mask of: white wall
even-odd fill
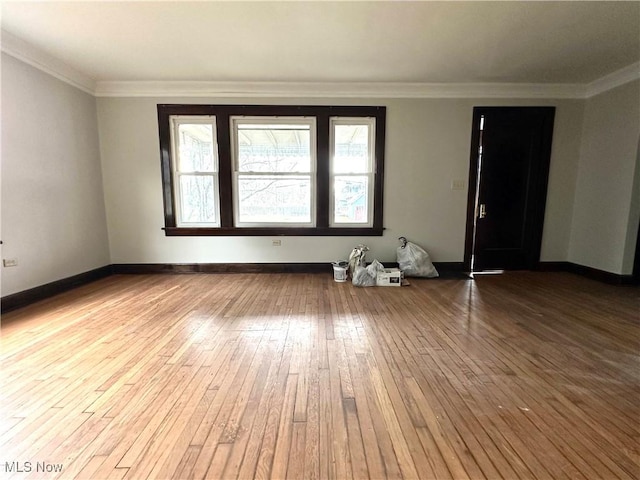
[[[623,274],[632,274],[633,254],[638,225],[638,185],[634,188],[634,179],[640,172],[637,167],[640,126],[640,81],[634,81],[586,100],[582,138],[570,243],[569,261],[614,273]]]
[[[212,98],[98,98],[98,115],[110,249],[112,263],[327,262],[346,257],[355,244],[364,243],[372,247],[368,259],[394,261],[397,237],[403,235],[425,247],[436,262],[459,262],[463,261],[466,218],[467,191],[451,191],[451,180],[468,178],[471,126],[473,105],[553,105],[557,107],[542,255],[542,260],[566,260],[568,250],[583,110],[582,101],[570,100],[559,101],[456,99],[362,99],[347,101],[343,99],[236,99],[232,101]],[[166,237],[161,229],[164,221],[162,202],[158,132],[156,107],[157,103],[217,103],[258,104],[269,103],[386,105],[387,111],[384,217],[385,234],[381,237],[282,237],[282,247],[271,247],[271,237]]]
[[[2,188],[1,193],[2,257],[17,259],[18,267],[2,268],[2,296],[8,295],[110,264],[99,152],[95,98],[7,55],[2,54],[1,115]]]

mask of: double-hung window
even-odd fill
[[[219,189],[218,166],[215,117],[207,116],[193,116],[189,117],[175,116],[171,118],[172,168],[176,209],[178,213],[176,224],[180,227],[219,226]]]
[[[166,235],[336,235],[382,235],[383,184],[386,107],[326,106],[192,105],[158,105],[158,119]]]
[[[354,118],[332,117],[330,121],[331,129],[331,226],[372,226],[373,222],[372,212],[373,208],[375,163],[374,158],[375,132],[375,118],[366,117],[360,118]]]
[[[231,117],[231,125],[233,167],[233,190],[235,221],[237,227],[291,226],[308,227],[315,227],[315,170],[316,166],[315,145],[315,118],[287,117]]]

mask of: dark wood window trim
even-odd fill
[[[380,106],[295,106],[273,105],[214,105],[158,104],[157,109],[158,117],[165,224],[164,231],[167,236],[271,236],[275,235],[298,236],[381,236],[383,232],[383,193],[386,107]],[[317,163],[316,206],[316,227],[269,227],[261,228],[235,227],[233,218],[232,171],[230,117],[239,115],[250,116],[312,116],[316,118]],[[175,209],[171,159],[170,117],[175,115],[216,116],[219,161],[220,227],[202,227],[186,228],[177,226]],[[372,117],[376,118],[373,223],[371,227],[329,227],[330,197],[330,174],[329,170],[330,140],[329,122],[331,117]]]

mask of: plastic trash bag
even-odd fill
[[[411,242],[408,242],[405,237],[400,237],[401,246],[397,248],[397,260],[400,270],[408,277],[417,277],[434,278],[439,276],[438,272],[431,261],[429,254],[419,246]]]
[[[360,244],[355,247],[352,251],[349,257],[349,273],[352,278],[354,277],[356,266],[360,266],[364,267],[366,265],[365,261],[365,257],[366,253],[369,249],[366,245]]]
[[[371,264],[365,267],[362,265],[357,265],[352,276],[352,282],[354,286],[363,287],[376,286],[377,273],[384,270],[384,266],[378,261],[374,260]]]

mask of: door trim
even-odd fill
[[[542,120],[542,142],[539,161],[533,170],[530,180],[527,201],[531,222],[529,229],[530,233],[525,240],[526,259],[527,269],[536,269],[540,259],[549,172],[555,111],[555,107],[519,107],[515,106],[503,107],[496,107],[476,106],[473,110],[469,171],[465,244],[465,250],[463,264],[465,272],[470,272],[473,249],[474,235],[475,203],[477,189],[478,149],[480,137],[480,117],[485,114],[503,111],[524,110],[540,115]]]
[[[632,276],[635,284],[640,284],[640,225],[639,223],[636,243],[635,252],[634,263]]]

